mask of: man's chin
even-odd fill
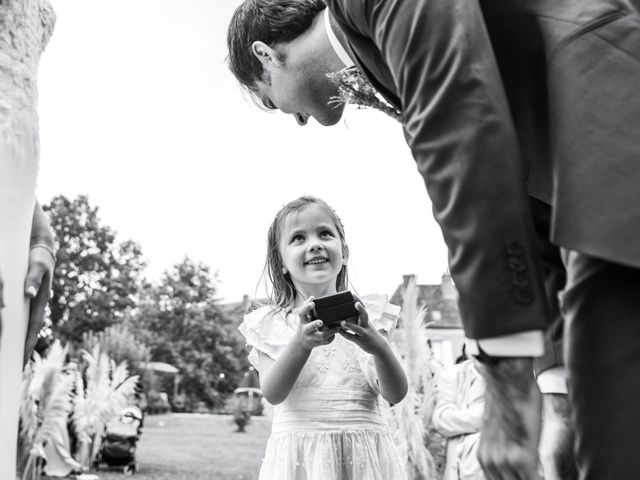
[[[318,116],[314,115],[313,117],[323,126],[332,126],[336,124],[340,121],[344,111],[344,106],[340,106],[339,108],[336,108],[329,111],[322,112],[323,114],[322,116],[318,115]]]

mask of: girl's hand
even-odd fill
[[[353,342],[369,354],[375,355],[383,351],[387,345],[386,338],[369,324],[368,314],[365,308],[359,299],[356,299],[355,307],[360,314],[357,324],[345,321],[341,321],[339,333],[345,338]]]
[[[310,351],[314,348],[322,345],[326,345],[330,343],[334,340],[338,327],[320,330],[324,325],[322,320],[313,320],[311,312],[315,306],[313,302],[313,297],[309,297],[301,307],[295,311],[299,318],[299,322],[295,340],[303,350]]]

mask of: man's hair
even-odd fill
[[[245,0],[235,11],[229,24],[227,36],[227,42],[229,54],[227,59],[230,70],[242,85],[251,91],[257,80],[264,80],[264,72],[261,64],[252,52],[251,48],[253,41],[261,41],[270,46],[280,43],[289,42],[296,38],[309,28],[316,15],[326,7],[322,0]]]

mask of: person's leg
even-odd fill
[[[640,424],[640,270],[605,261],[573,251],[564,251],[568,274],[567,285],[562,302],[566,320],[567,366],[569,370],[569,393],[575,413],[576,427],[576,452],[581,480],[635,480],[640,478],[640,458],[637,441]]]
[[[578,475],[574,451],[574,444],[575,436],[571,412],[572,408],[567,394],[562,394],[547,393],[542,395],[543,406],[542,421],[542,429],[539,450],[541,464],[545,480],[576,480]]]
[[[531,205],[538,248],[542,260],[545,285],[552,321],[545,334],[545,355],[535,360],[534,367],[539,387],[542,394],[542,427],[539,448],[540,461],[545,480],[574,480],[577,476],[574,454],[574,438],[570,404],[568,400],[563,355],[563,337],[564,321],[560,308],[558,294],[564,289],[566,282],[566,272],[558,246],[550,242],[550,228],[551,206],[531,197]]]

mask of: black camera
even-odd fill
[[[359,317],[359,313],[355,306],[355,301],[350,291],[346,291],[333,295],[318,298],[314,300],[315,307],[312,313],[314,319],[318,319],[322,320],[324,324],[324,328],[338,326],[341,321]]]

